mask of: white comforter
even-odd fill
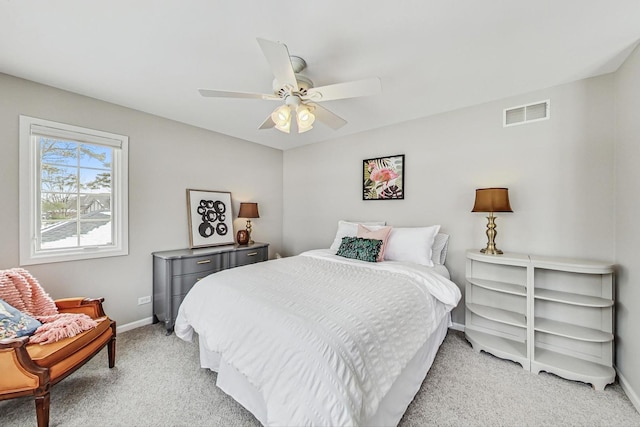
[[[294,257],[280,259],[215,273],[198,282],[184,299],[175,324],[175,332],[180,338],[191,341],[195,330],[208,349],[220,353],[223,359],[245,376],[261,393],[266,403],[268,425],[317,425],[330,426],[358,425],[375,413],[380,402],[402,370],[422,346],[443,315],[458,303],[461,293],[454,283],[422,266],[396,262],[368,263],[335,256],[331,251],[316,250]]]

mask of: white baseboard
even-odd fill
[[[623,375],[619,372],[617,368],[616,369],[619,383],[634,406],[636,410],[640,413],[640,398],[631,387],[629,383]]]
[[[450,326],[450,329],[453,329],[459,331],[464,332],[465,328],[465,325],[463,324],[452,322],[452,326]]]
[[[153,323],[153,317],[149,317],[140,320],[119,326],[117,326],[116,331],[117,334],[138,328],[144,326],[148,325]]]

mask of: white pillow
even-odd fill
[[[444,265],[446,259],[448,244],[449,235],[442,233],[437,233],[434,239],[434,242],[432,248],[432,260],[434,264],[439,265]]]
[[[393,228],[390,234],[385,251],[385,260],[394,261],[406,261],[432,267],[434,266],[432,259],[432,248],[434,241],[436,235],[440,228],[440,224],[428,227]]]
[[[385,226],[387,221],[359,222],[351,222],[340,220],[338,223],[338,227],[335,238],[329,249],[336,251],[339,249],[343,237],[356,237],[358,230],[358,224],[361,224],[365,226]]]

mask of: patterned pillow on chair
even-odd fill
[[[1,299],[0,300],[0,339],[10,338],[14,338],[31,335],[34,333],[36,329],[42,325],[39,321],[26,314],[21,312]]]

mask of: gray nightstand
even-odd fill
[[[163,321],[168,335],[172,332],[179,307],[187,292],[201,279],[210,274],[227,269],[264,261],[268,259],[268,244],[255,242],[251,245],[232,245],[198,249],[186,249],[156,252],[152,253],[153,259],[153,322]]]

